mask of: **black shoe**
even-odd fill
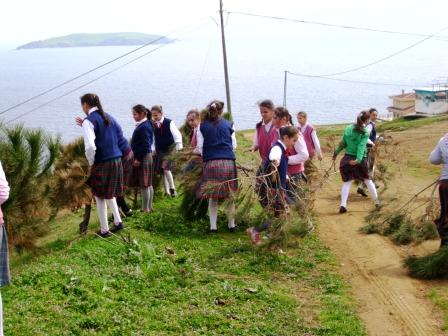
[[[238,228],[239,227],[235,226],[231,228],[228,228],[229,232],[234,233],[238,231]]]
[[[342,214],[347,212],[347,211],[346,207],[340,206],[339,213]]]
[[[365,191],[361,188],[357,188],[357,193],[363,196],[364,197],[368,197],[368,196]]]
[[[124,229],[124,225],[121,223],[114,225],[110,230],[110,232],[115,233],[123,229]]]
[[[101,230],[99,230],[95,233],[98,235],[103,238],[106,238],[112,235],[113,234],[109,231],[107,231],[103,233],[102,234]]]
[[[170,189],[170,193],[171,197],[175,197],[176,195],[175,189]]]
[[[134,214],[133,213],[132,209],[128,210],[130,211],[124,212],[125,217],[130,217]]]
[[[210,229],[209,233],[212,234],[217,234],[217,230],[215,229]]]

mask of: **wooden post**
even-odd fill
[[[225,82],[226,92],[227,106],[227,110],[231,116],[231,106],[230,89],[228,73],[227,56],[226,51],[225,34],[224,30],[223,11],[223,4],[222,0],[220,0],[220,12],[221,32],[222,42],[223,58],[224,68]]]

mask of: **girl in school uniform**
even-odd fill
[[[270,100],[264,100],[259,103],[259,107],[260,113],[262,120],[256,124],[256,132],[254,136],[253,144],[249,151],[253,152],[257,151],[259,152],[262,164],[268,161],[268,157],[272,144],[278,140],[278,133],[277,129],[274,124],[274,103]]]
[[[182,136],[180,132],[173,121],[164,117],[162,106],[156,105],[151,108],[151,113],[154,126],[154,134],[156,154],[156,160],[155,167],[156,171],[163,174],[163,178],[166,194],[175,197],[176,193],[174,181],[169,162],[166,157],[170,154],[174,145],[177,152],[183,148],[182,141]]]
[[[10,284],[9,254],[8,247],[8,243],[7,234],[3,217],[2,211],[0,207],[0,270],[0,287],[2,287]],[[3,168],[0,161],[0,206],[9,198],[9,193],[10,189],[7,181],[5,175]],[[0,295],[0,336],[4,336],[3,329],[3,318],[2,299]]]
[[[315,129],[312,125],[308,123],[307,113],[303,111],[297,113],[298,124],[298,128],[305,140],[307,147],[310,159],[313,159],[316,155],[320,162],[323,158],[319,140],[317,136],[317,133]]]
[[[131,146],[133,154],[133,169],[131,186],[140,187],[142,198],[142,211],[147,212],[151,212],[152,210],[153,197],[154,193],[152,185],[152,164],[153,132],[152,124],[149,123],[147,119],[147,109],[142,105],[137,105],[133,107],[132,112],[135,123],[136,121],[135,129],[132,136],[131,142]]]
[[[215,100],[208,105],[205,120],[201,123],[197,133],[198,149],[202,156],[203,162],[203,172],[201,182],[197,192],[197,198],[208,199],[209,203],[208,207],[210,219],[210,233],[217,233],[218,201],[229,198],[238,190],[237,175],[235,160],[236,139],[233,124],[222,117],[224,105],[223,102]],[[235,203],[231,201],[227,210],[228,223],[228,227],[231,232],[236,231],[235,220]]]
[[[87,116],[82,123],[86,157],[91,168],[90,176],[87,182],[92,189],[92,192],[95,198],[100,225],[100,230],[96,233],[102,237],[107,237],[111,235],[111,232],[116,232],[123,229],[123,225],[116,201],[115,196],[122,196],[123,188],[123,171],[121,159],[123,154],[120,147],[125,141],[121,128],[112,116],[104,112],[99,97],[95,94],[89,93],[81,96],[81,103],[82,109]],[[114,225],[110,231],[109,229],[107,218],[107,205],[111,208],[114,219]]]
[[[268,180],[269,205],[268,209],[272,212],[275,218],[279,218],[286,213],[287,205],[287,179],[288,161],[287,150],[293,148],[299,137],[299,132],[294,126],[285,126],[280,128],[279,133],[280,139],[272,146],[268,156],[269,160],[266,164],[264,170],[265,174],[272,172],[274,167],[277,171]],[[251,241],[254,245],[258,245],[261,237],[260,233],[268,229],[270,225],[270,221],[265,221],[257,228],[252,227],[247,229],[246,231]]]
[[[298,195],[299,190],[298,185],[303,182],[307,181],[305,173],[305,163],[309,157],[307,146],[304,137],[299,130],[298,138],[293,147],[287,149],[288,163],[288,167],[287,171],[288,175],[288,184],[287,182],[288,196],[290,201],[295,201]],[[292,126],[292,117],[286,108],[280,107],[275,108],[274,120],[275,126],[279,129],[286,126]]]
[[[370,118],[370,114],[369,111],[363,111],[358,115],[356,124],[354,124],[347,126],[344,132],[342,140],[336,149],[332,160],[336,160],[337,155],[343,150],[345,150],[345,154],[340,163],[340,172],[343,182],[341,193],[341,203],[339,213],[343,213],[347,212],[347,201],[351,186],[354,180],[365,183],[374,202],[377,208],[381,207],[381,206],[374,183],[369,177],[367,163],[367,142],[369,137],[369,133],[366,129],[366,125]]]
[[[439,181],[439,195],[441,210],[439,219],[435,221],[441,240],[441,248],[448,248],[448,223],[447,219],[448,213],[448,132],[440,140],[437,145],[431,153],[429,159],[431,163],[436,165],[443,164],[443,169]]]

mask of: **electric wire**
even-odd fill
[[[1,111],[0,110],[0,115],[17,108],[25,104],[43,96],[55,90],[89,74],[102,68],[119,60],[140,50],[158,42],[182,30],[186,27],[182,27],[171,32],[134,49],[108,61],[74,77],[61,83],[54,86],[40,93],[29,98]]]

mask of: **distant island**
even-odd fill
[[[23,49],[50,48],[88,47],[95,46],[123,46],[142,45],[158,39],[157,44],[162,44],[173,43],[174,40],[157,35],[131,32],[124,32],[120,33],[113,33],[91,34],[87,33],[81,34],[73,34],[65,36],[49,38],[49,39],[38,41],[34,41],[17,47],[18,50]]]

